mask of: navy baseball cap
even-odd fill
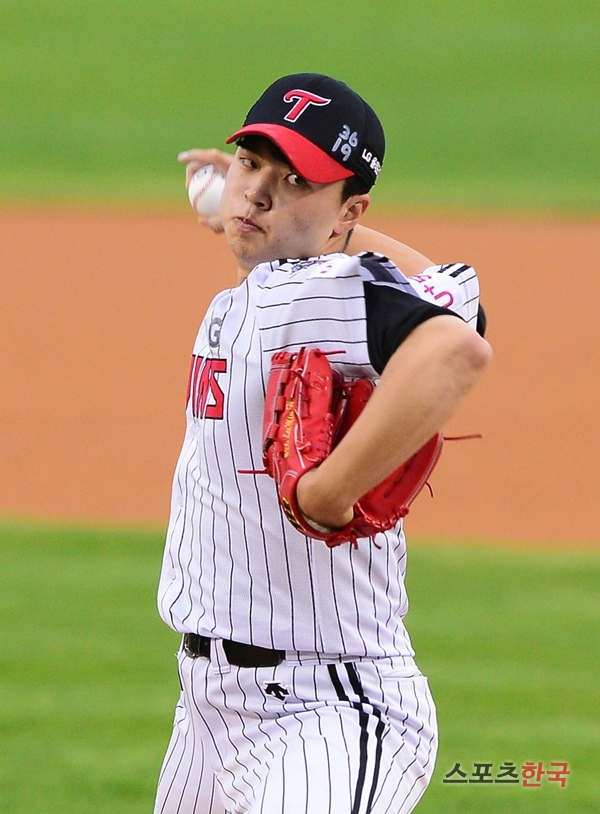
[[[372,108],[356,93],[343,83],[324,75],[312,73],[301,73],[283,77],[269,86],[247,114],[243,127],[226,139],[228,144],[246,135],[261,135],[275,143],[302,177],[313,183],[327,183],[342,180],[355,175],[362,179],[369,190],[375,182],[382,167],[385,150],[385,137],[381,123]]]

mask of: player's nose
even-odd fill
[[[269,187],[268,179],[258,177],[254,177],[251,183],[245,191],[245,196],[248,202],[262,210],[267,210],[271,208],[272,199]]]

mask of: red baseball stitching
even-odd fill
[[[202,187],[194,194],[193,203],[194,209],[198,201],[210,188],[216,179],[218,174],[214,167],[209,177]]]

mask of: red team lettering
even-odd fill
[[[187,388],[186,403],[191,402],[192,413],[195,418],[216,419],[223,419],[225,395],[217,380],[217,374],[227,372],[227,359],[207,358],[193,355],[191,363]]]
[[[433,275],[427,274],[421,274],[412,278],[413,281],[421,283],[425,283],[428,281],[434,281],[429,285],[424,285],[424,292],[431,295],[436,304],[442,307],[451,308],[454,303],[454,297],[450,291],[446,290],[436,290],[435,285],[439,282]]]

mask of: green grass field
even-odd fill
[[[249,7],[234,0],[169,0],[0,0],[0,198],[9,201],[133,202],[184,206],[176,154],[186,147],[219,145],[240,123],[249,105],[269,82],[283,73],[312,70],[329,73],[357,87],[380,113],[388,136],[388,158],[375,196],[379,204],[405,208],[506,209],[596,212],[600,209],[600,97],[597,78],[600,74],[600,5],[586,0],[502,0],[412,0],[339,3],[335,0],[258,0]]]
[[[161,532],[77,529],[4,524],[0,528],[1,617],[0,662],[0,736],[4,753],[0,766],[0,811],[15,814],[84,814],[150,812],[157,775],[169,735],[178,688],[173,655],[179,639],[161,623],[155,610],[155,593],[162,548]],[[428,674],[438,707],[441,742],[436,774],[418,812],[512,812],[589,814],[598,810],[597,778],[600,736],[600,697],[597,680],[600,572],[600,554],[580,552],[535,552],[419,544],[410,547],[408,585],[412,603],[408,621],[422,669]],[[451,786],[441,782],[457,761],[472,774],[474,762],[513,762],[519,766],[528,761],[567,761],[572,772],[567,788],[545,782],[540,790],[513,786]]]

